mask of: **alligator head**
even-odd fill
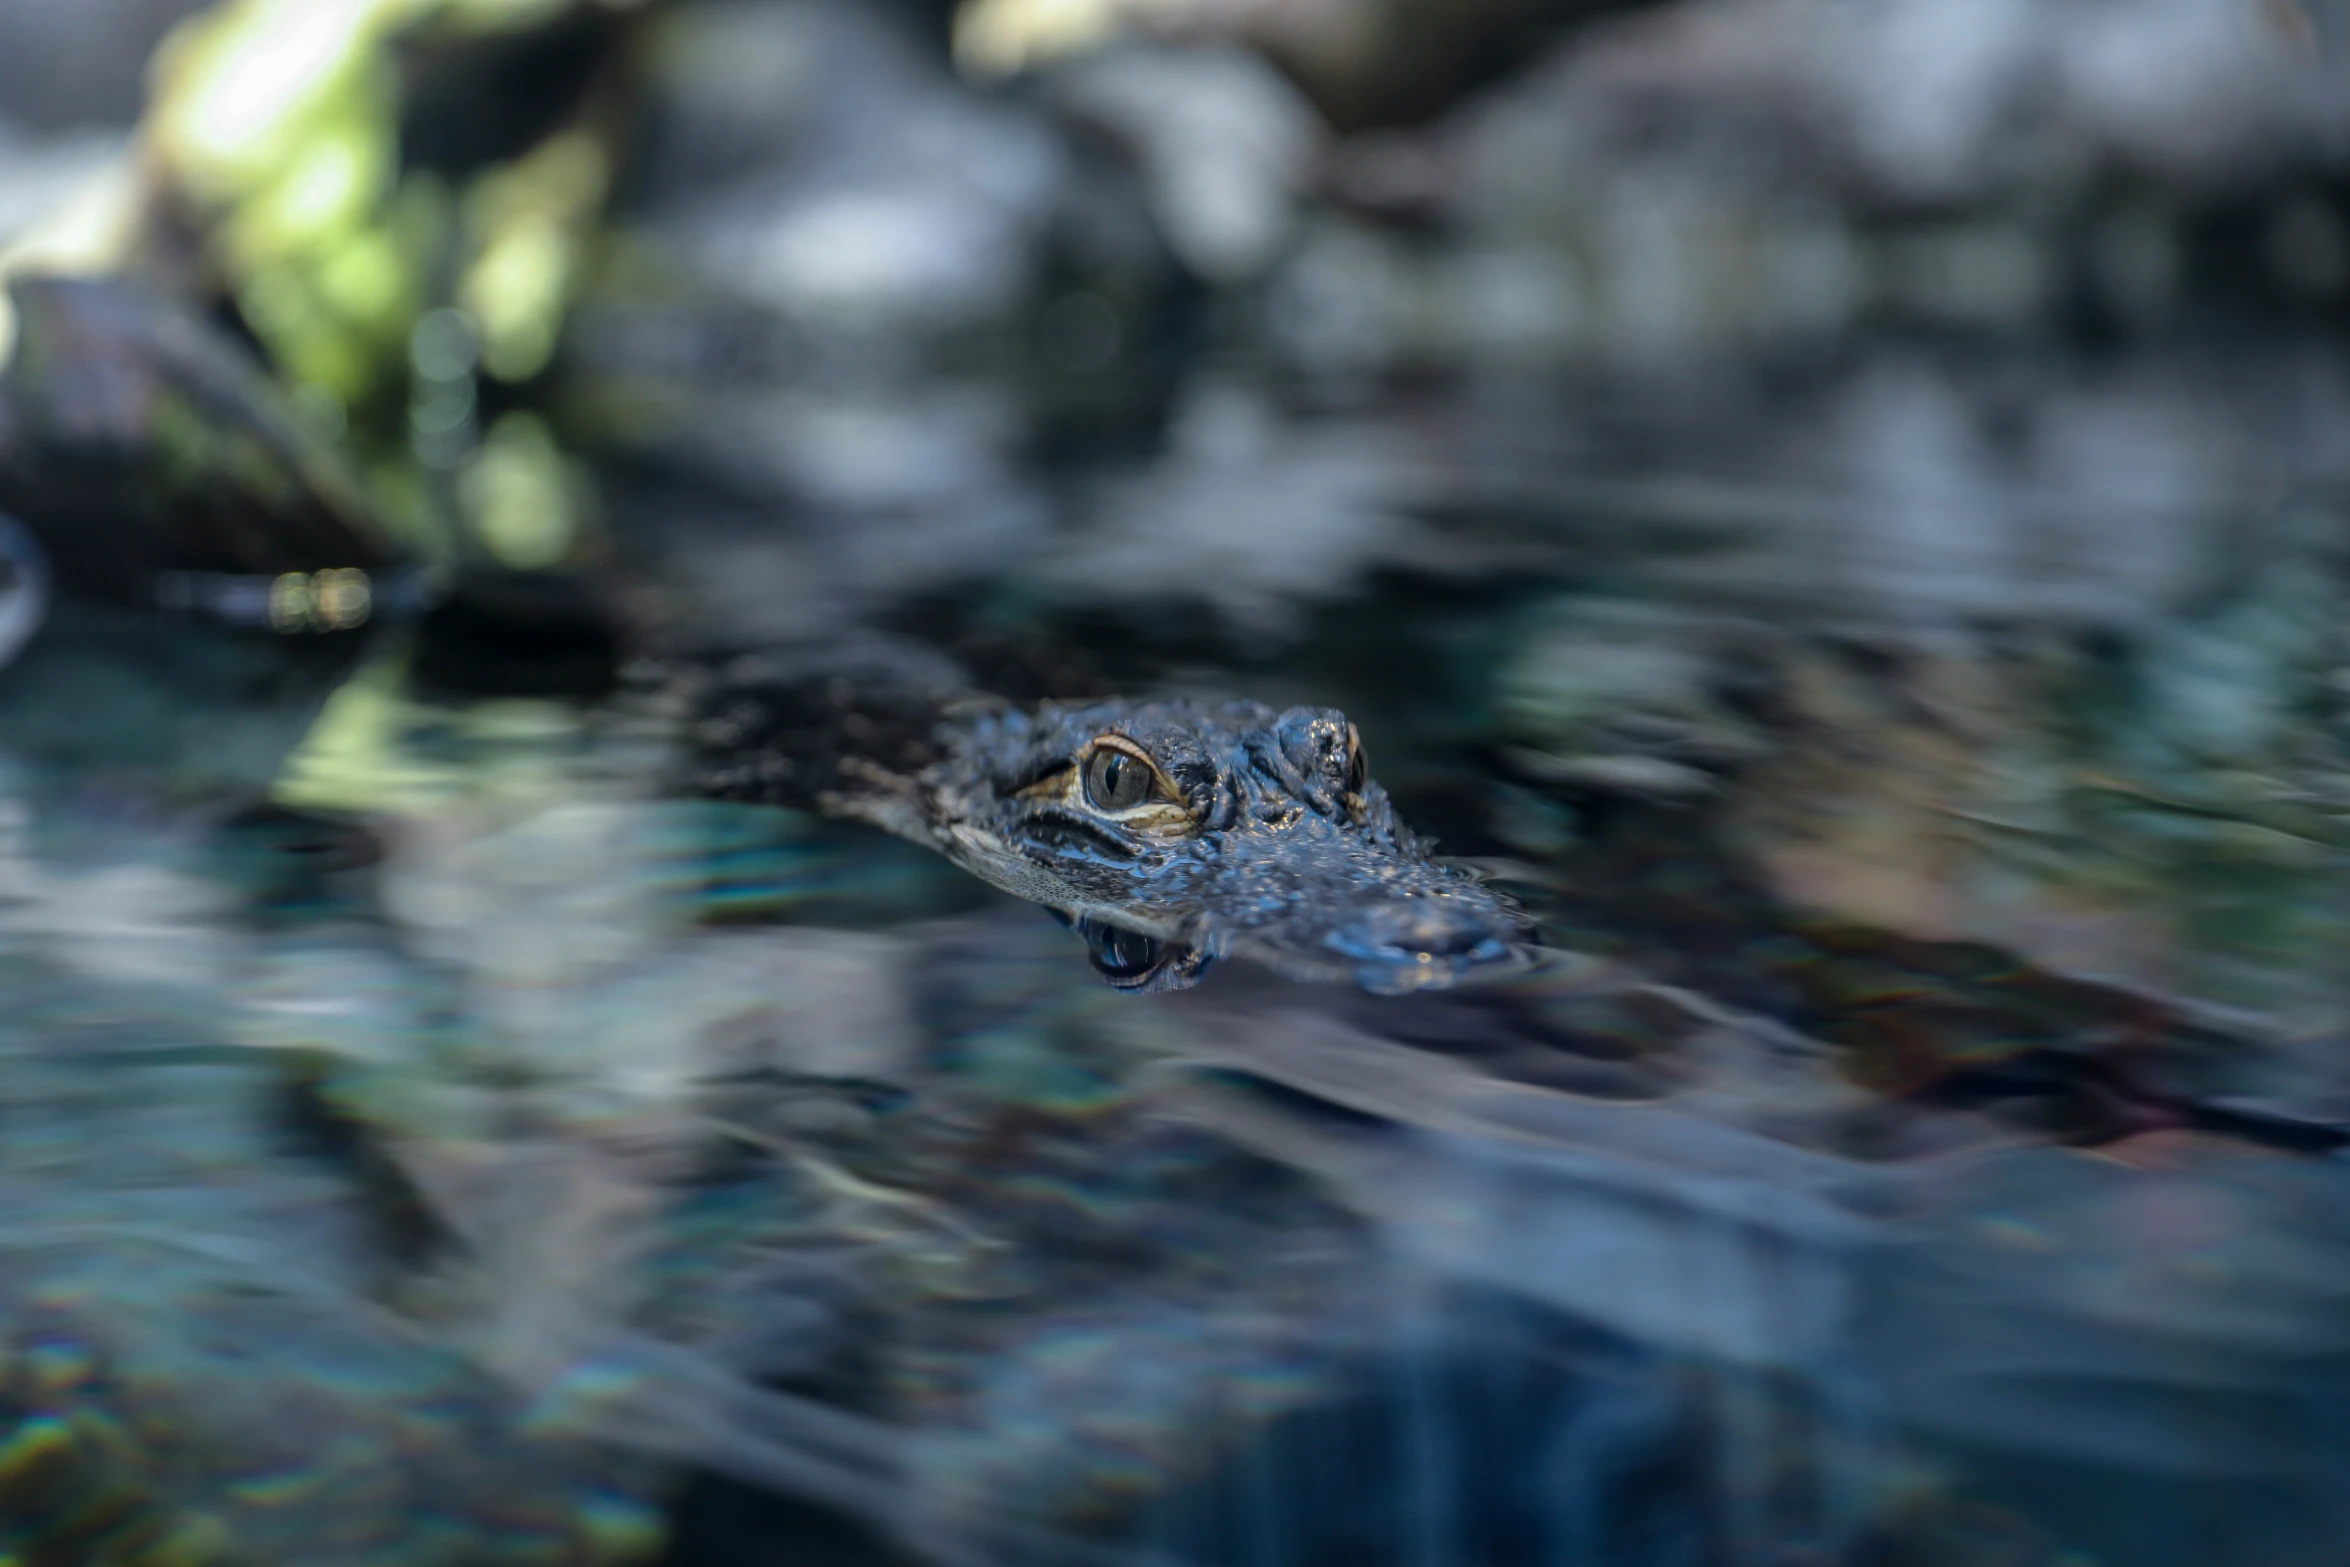
[[[1186,985],[1212,957],[1237,953],[1301,978],[1350,979],[1372,991],[1399,992],[1438,986],[1519,957],[1530,932],[1515,905],[1465,872],[1437,860],[1398,820],[1385,791],[1368,777],[1360,737],[1345,716],[1331,709],[1117,702],[971,712],[935,730],[936,756],[891,803],[865,815],[928,843],[988,883],[1063,913],[1085,935],[1097,969],[1129,989]]]
[[[1427,989],[1522,960],[1531,932],[1515,904],[1462,869],[1440,861],[1398,821],[1385,791],[1369,778],[1356,728],[1334,709],[1115,700],[1020,707],[973,691],[953,668],[891,644],[806,661],[790,651],[737,658],[696,694],[691,789],[702,794],[775,803],[868,822],[930,847],[985,881],[1061,914],[1084,938],[1096,969],[1122,989],[1167,989],[1189,984],[1212,958],[1235,954],[1300,978],[1350,980],[1377,993]]]

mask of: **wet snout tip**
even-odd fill
[[[1498,949],[1502,944],[1499,937],[1481,924],[1439,922],[1422,924],[1394,944],[1411,951],[1421,959],[1469,957],[1487,949]]]
[[[1517,922],[1496,913],[1415,900],[1371,907],[1330,935],[1328,943],[1358,965],[1364,982],[1377,989],[1412,988],[1451,982],[1466,970],[1504,961],[1520,950],[1524,935]]]

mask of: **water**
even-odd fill
[[[1178,994],[1115,993],[1053,921],[896,842],[791,814],[677,799],[659,696],[593,626],[487,608],[387,626],[351,650],[69,607],[0,676],[0,1548],[30,1560],[842,1562],[1634,1567],[1684,1563],[2315,1563],[2336,1559],[2350,1513],[2350,1001],[2337,956],[2350,903],[2350,643],[2344,643],[2343,365],[2315,347],[2251,339],[2226,349],[2007,360],[1892,343],[1806,370],[1729,368],[1701,383],[1497,375],[1374,394],[1211,361],[1113,430],[1055,431],[1055,395],[943,380],[721,389],[708,409],[593,451],[618,591],[669,652],[877,628],[1101,689],[1192,691],[1344,706],[1406,819],[1513,880],[1557,948],[1542,972],[1460,992],[1380,999],[1225,965]],[[834,431],[777,479],[759,396]]]

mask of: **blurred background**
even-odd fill
[[[2320,0],[4,0],[0,17],[0,817],[0,1564],[585,1563],[1199,1567],[2197,1567],[2340,1562],[2350,1507],[2350,3]],[[908,848],[791,813],[673,799],[673,672],[739,649],[890,636],[961,657],[1006,695],[1195,693],[1344,707],[1406,820],[1521,891],[1561,961],[1514,983],[1385,1001],[1233,969],[1182,995],[1113,995],[1045,917]]]

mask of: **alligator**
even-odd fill
[[[1385,790],[1370,777],[1360,731],[1337,709],[1167,700],[1047,701],[1027,706],[972,691],[934,670],[909,680],[903,664],[809,677],[754,656],[730,664],[695,697],[690,790],[709,796],[778,804],[869,824],[930,848],[988,883],[1056,913],[1081,935],[1095,970],[1122,990],[1169,990],[1191,985],[1214,959],[1237,955],[1298,979],[1350,981],[1372,993],[1414,992],[1514,970],[1530,961],[1532,925],[1515,902],[1405,828]]]

